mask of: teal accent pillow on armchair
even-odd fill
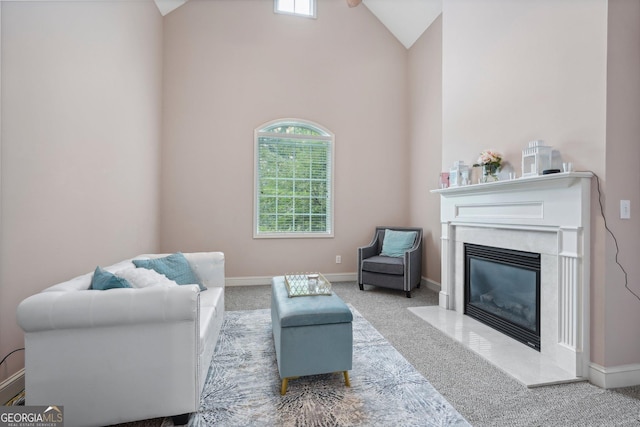
[[[169,279],[175,281],[178,285],[197,284],[199,285],[201,292],[207,289],[193,271],[183,253],[177,252],[166,257],[153,259],[141,260],[132,260],[135,266],[154,270],[159,273],[164,275]]]
[[[399,231],[387,229],[385,231],[383,243],[382,247],[381,256],[396,257],[400,257],[404,256],[404,252],[412,248],[416,238],[417,232],[413,231]]]
[[[105,270],[98,266],[95,270],[92,279],[91,284],[89,289],[98,290],[105,290],[119,288],[130,288],[132,287],[126,279],[117,276],[112,273]]]

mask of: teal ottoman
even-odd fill
[[[289,297],[284,280],[284,276],[277,276],[272,279],[271,319],[279,374],[282,380],[281,391],[282,396],[286,393],[289,378],[337,372],[343,372],[346,386],[350,386],[348,372],[352,367],[353,342],[352,325],[353,316],[349,308],[337,295],[305,296]]]

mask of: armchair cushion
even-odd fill
[[[387,229],[385,232],[382,247],[381,255],[389,257],[400,257],[404,256],[404,252],[412,248],[416,239],[417,232],[413,231],[399,231]]]
[[[373,256],[362,261],[362,270],[377,273],[400,275],[404,275],[404,262],[403,258],[399,257],[377,256]]]

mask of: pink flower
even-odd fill
[[[502,159],[502,155],[494,150],[486,150],[481,152],[476,164],[472,165],[474,166],[493,165],[499,167],[501,163]]]

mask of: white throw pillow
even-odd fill
[[[166,276],[150,269],[133,267],[121,270],[115,273],[116,275],[125,279],[130,283],[133,288],[145,288],[151,286],[161,286],[165,287],[172,286],[178,286],[176,282],[167,278]]]

